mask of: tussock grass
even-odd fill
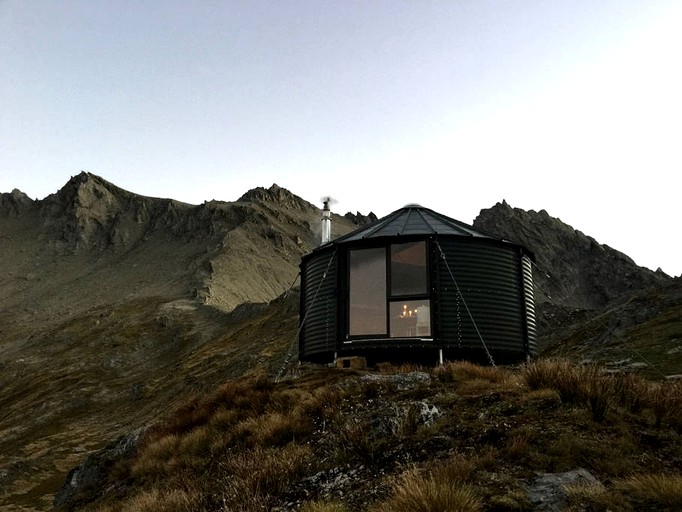
[[[593,419],[598,422],[604,421],[608,412],[619,405],[634,414],[640,414],[647,408],[653,415],[655,428],[661,428],[665,423],[677,430],[682,432],[682,382],[652,382],[635,375],[623,374],[606,374],[596,365],[576,365],[567,360],[557,359],[543,359],[524,365],[521,370],[521,376],[530,390],[552,389],[557,391],[563,403],[586,406],[590,411]]]
[[[477,512],[483,509],[481,503],[471,486],[465,483],[453,481],[429,474],[425,475],[414,469],[406,471],[399,480],[394,484],[392,497],[375,508],[375,512]]]
[[[121,512],[192,512],[196,511],[200,501],[200,497],[198,494],[179,489],[167,489],[163,490],[155,488],[137,495],[127,502],[121,510]]]
[[[615,480],[611,487],[607,487],[600,483],[595,484],[567,486],[566,492],[570,505],[570,510],[608,510],[633,512],[643,510],[658,510],[663,511],[682,510],[682,475],[678,474],[638,474]]]
[[[627,497],[628,500],[634,504],[641,507],[659,505],[663,505],[669,510],[682,510],[682,474],[639,474],[617,481],[614,485],[614,490],[619,493]]]
[[[670,510],[678,508],[676,495],[679,479],[659,476],[672,469],[682,447],[674,432],[681,410],[679,382],[654,383],[630,376],[605,374],[595,366],[576,366],[561,360],[539,360],[516,369],[484,367],[458,361],[433,370],[434,378],[417,393],[349,373],[346,381],[331,369],[328,384],[318,374],[276,385],[259,375],[223,385],[209,396],[194,400],[178,410],[179,418],[172,418],[151,429],[127,470],[120,473],[134,485],[112,510],[156,510],[246,511],[284,509],[296,502],[306,512],[338,512],[368,510],[378,512],[507,510],[518,511],[531,509],[523,483],[535,471],[558,472],[583,467],[591,470],[605,485],[570,490],[571,510]],[[439,408],[440,420],[427,427],[419,420],[422,399]],[[365,496],[368,478],[376,478],[372,494]],[[343,495],[343,504],[330,497]],[[442,453],[455,453],[444,460]]]
[[[649,402],[648,396],[651,383],[642,377],[634,374],[620,374],[614,381],[614,392],[617,402],[632,413],[636,414],[640,413]]]
[[[257,447],[247,451],[237,453],[227,458],[220,466],[225,476],[225,483],[228,489],[227,495],[234,501],[238,503],[242,494],[261,495],[282,493],[290,483],[294,481],[302,474],[302,470],[310,463],[312,454],[309,447],[302,445],[290,445],[279,449]]]
[[[648,399],[649,403],[654,415],[655,427],[660,428],[666,421],[674,428],[680,431],[682,426],[682,383],[678,381],[676,382],[663,382],[650,384]]]
[[[348,509],[341,503],[337,501],[311,501],[306,503],[300,508],[301,512],[347,512]]]
[[[433,371],[434,375],[442,382],[459,382],[475,380],[479,380],[491,383],[501,383],[507,380],[511,377],[511,373],[505,368],[498,366],[483,366],[467,361],[453,361],[437,367]]]

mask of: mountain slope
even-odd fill
[[[195,206],[167,199],[145,197],[123,190],[97,176],[81,172],[56,193],[38,202],[17,191],[0,195],[0,388],[0,510],[45,510],[70,469],[85,456],[120,435],[151,423],[191,396],[214,388],[226,379],[260,367],[276,373],[295,342],[299,307],[296,290],[277,300],[295,281],[301,256],[318,245],[321,210],[277,185],[251,190],[232,203],[214,201]],[[504,204],[482,211],[474,226],[526,245],[536,253],[539,289],[537,296],[541,312],[560,321],[545,322],[547,347],[566,347],[573,358],[589,358],[615,339],[606,331],[593,334],[587,322],[613,307],[615,320],[607,322],[618,335],[645,340],[648,326],[666,341],[665,352],[675,351],[679,323],[665,320],[681,311],[675,285],[667,276],[636,267],[627,257],[601,245],[544,213],[523,212]],[[333,216],[332,233],[336,237],[375,217],[359,215]],[[666,373],[682,373],[681,350],[669,354]],[[615,350],[601,352],[605,358],[620,357]]]
[[[113,438],[149,422],[189,396],[260,365],[275,372],[291,345],[298,319],[295,292],[283,303],[274,300],[294,283],[301,255],[317,245],[317,227],[321,214],[317,208],[278,186],[250,191],[234,203],[209,202],[198,206],[132,194],[92,174],[83,173],[72,178],[61,190],[41,201],[33,201],[19,191],[0,195],[0,291],[0,506],[1,510],[45,510],[67,472],[85,454]],[[352,222],[335,214],[333,228],[337,236],[355,227]]]

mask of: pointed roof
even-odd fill
[[[333,243],[348,242],[371,238],[419,235],[450,235],[482,238],[494,240],[500,240],[498,238],[479,230],[475,229],[471,226],[416,204],[410,204],[380,219],[368,226],[363,227],[333,241]]]

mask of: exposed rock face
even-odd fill
[[[268,302],[288,288],[296,277],[301,256],[318,244],[320,209],[275,184],[268,189],[257,188],[246,193],[239,201],[232,203],[213,201],[196,206],[168,199],[145,197],[124,190],[93,174],[83,172],[73,178],[60,190],[41,201],[33,201],[19,191],[0,196],[0,227],[7,225],[3,232],[17,234],[8,237],[0,252],[6,267],[20,276],[30,275],[38,279],[54,275],[55,262],[69,267],[58,272],[65,277],[89,274],[87,289],[61,298],[57,303],[67,306],[70,299],[93,293],[93,283],[99,281],[98,295],[110,290],[116,294],[166,294],[171,289],[175,298],[189,298],[229,310],[244,302]],[[338,237],[354,228],[354,223],[335,215],[332,231]],[[115,265],[119,275],[111,273]],[[18,268],[12,269],[14,257]]]
[[[533,510],[539,512],[560,512],[566,510],[567,504],[566,487],[573,485],[599,485],[599,481],[587,470],[583,468],[579,468],[574,470],[562,473],[545,473],[537,475],[532,482],[528,489],[528,497],[533,506]]]
[[[344,215],[344,217],[360,227],[370,224],[378,220],[377,216],[371,211],[368,215],[364,215],[359,212],[354,213],[349,212]]]
[[[526,211],[509,206],[505,201],[487,209],[482,210],[472,225],[496,236],[519,243],[534,253],[536,260],[534,275],[536,286],[536,303],[547,302],[579,309],[599,309],[622,294],[664,284],[671,280],[665,274],[637,266],[628,256],[596,241],[543,211]]]
[[[131,457],[134,453],[144,432],[144,428],[140,428],[119,438],[104,448],[87,456],[81,464],[70,471],[63,486],[56,494],[53,504],[55,508],[67,507],[71,504],[75,504],[77,498],[86,496],[90,500],[104,491],[103,484],[114,464],[119,461]]]
[[[5,215],[9,217],[14,217],[19,215],[27,210],[31,209],[34,205],[34,201],[29,198],[26,194],[15,188],[11,193],[0,193],[0,215]]]

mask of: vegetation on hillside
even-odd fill
[[[526,487],[539,472],[561,472],[583,467],[597,477],[598,483],[567,488],[568,510],[669,510],[682,508],[682,382],[657,382],[626,374],[609,374],[594,366],[577,366],[564,360],[544,359],[514,368],[484,367],[461,361],[430,369],[384,366],[375,371],[300,368],[298,376],[276,383],[260,372],[224,384],[208,396],[194,398],[148,430],[132,458],[119,460],[110,471],[108,482],[81,495],[64,508],[112,511],[223,511],[300,510],[307,512],[392,511],[396,512],[439,511],[532,510]]]

